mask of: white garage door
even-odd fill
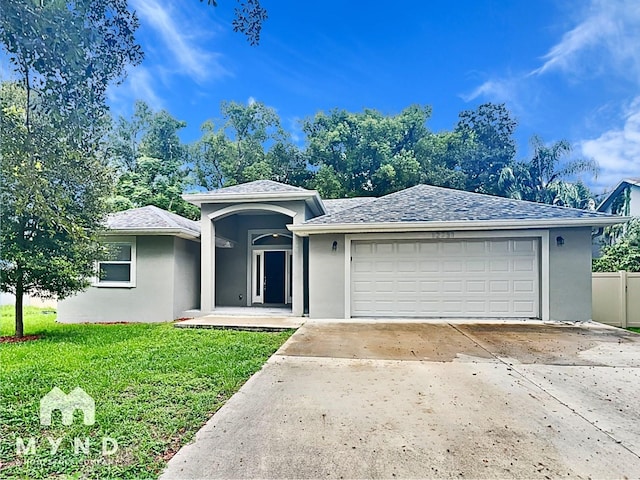
[[[355,317],[470,317],[511,318],[539,318],[539,278],[538,239],[519,239],[502,239],[410,241],[353,241],[351,269],[351,315]]]

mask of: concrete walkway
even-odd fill
[[[169,463],[162,479],[197,478],[640,478],[640,336],[605,326],[529,325],[525,323],[500,324],[340,323],[307,323],[223,406],[197,434],[195,442],[182,448]]]
[[[245,316],[231,315],[227,316],[223,315],[209,315],[176,322],[174,326],[178,328],[209,328],[264,331],[279,331],[298,328],[304,324],[306,318],[302,317],[282,316],[284,317],[272,316]]]

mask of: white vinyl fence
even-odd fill
[[[602,323],[623,328],[630,327],[640,327],[640,273],[633,273],[622,271],[609,273],[592,273],[593,320]]]
[[[57,306],[57,301],[54,299],[43,299],[38,297],[25,295],[23,299],[23,306],[30,306],[42,308],[48,308],[55,309]],[[11,294],[7,293],[0,293],[0,305],[15,305],[15,296]]]

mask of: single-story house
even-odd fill
[[[625,219],[604,213],[540,204],[425,185],[418,185],[383,197],[323,200],[316,191],[262,180],[183,197],[201,209],[200,224],[150,206],[110,216],[108,241],[122,247],[122,260],[101,265],[102,275],[88,291],[60,303],[59,314],[61,321],[97,320],[102,321],[167,320],[181,315],[180,311],[197,307],[203,314],[224,306],[290,306],[292,315],[319,318],[383,317],[388,318],[509,318],[584,321],[591,320],[591,229],[613,224]]]
[[[101,274],[92,279],[92,286],[85,291],[58,302],[58,322],[153,322],[170,321],[180,317],[184,311],[199,306],[200,286],[200,224],[196,222],[154,206],[146,206],[112,214],[107,219],[105,242],[113,252],[108,261],[100,262],[97,269]]]

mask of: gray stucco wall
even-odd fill
[[[549,231],[549,310],[551,320],[568,321],[587,321],[591,319],[591,228],[581,228],[555,229]],[[309,240],[309,314],[311,318],[344,318],[344,294],[345,290],[344,255],[344,235],[310,235]],[[564,239],[564,246],[558,246],[556,240],[559,235]],[[332,251],[333,240],[339,242],[337,251]],[[487,236],[492,236],[488,231]]]
[[[552,229],[549,233],[549,295],[550,319],[561,321],[589,321],[592,317],[592,299],[591,242],[591,228],[572,228],[570,229]],[[556,240],[559,235],[564,239],[564,246],[558,246]]]
[[[176,237],[174,239],[174,275],[173,279],[174,285],[174,295],[173,318],[179,318],[185,310],[200,308],[200,243]]]
[[[345,246],[344,235],[310,235],[309,240],[309,317],[314,318],[344,318],[345,286],[345,268],[344,263],[345,255],[344,250]],[[333,252],[332,247],[334,241],[337,241],[337,250]]]
[[[160,322],[173,320],[173,275],[174,271],[173,254],[174,239],[170,236],[138,236],[136,243],[136,286],[132,288],[118,287],[90,287],[85,291],[58,302],[58,321],[65,323],[88,322],[113,322],[117,321],[136,322]]]

